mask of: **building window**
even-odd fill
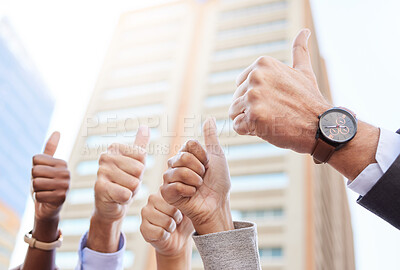
[[[225,133],[228,133],[233,132],[233,121],[229,119],[218,119],[216,122],[217,129],[221,134]]]
[[[217,37],[218,40],[223,40],[235,38],[242,38],[245,36],[259,34],[264,34],[273,31],[281,30],[286,29],[288,25],[287,20],[275,20],[277,21],[273,21],[265,23],[252,25],[224,30],[218,32]]]
[[[226,94],[209,96],[205,99],[204,103],[206,107],[211,108],[226,106],[228,106],[231,104],[233,95],[230,93],[228,94]]]
[[[246,46],[227,49],[218,51],[214,53],[214,61],[223,61],[232,59],[237,58],[246,57],[254,55],[259,56],[257,55],[262,55],[277,51],[284,50],[288,48],[288,42],[285,40],[280,40],[272,42],[250,45]]]
[[[135,258],[135,254],[131,251],[130,250],[126,250],[124,256],[123,265],[124,263],[124,268],[131,268],[133,266]]]
[[[132,48],[126,49],[119,52],[117,57],[122,61],[129,59],[135,59],[137,58],[144,59],[147,57],[153,57],[156,55],[171,56],[177,47],[177,42],[168,40],[164,41],[155,43],[145,44],[138,46],[132,46]],[[134,34],[138,37],[137,33]]]
[[[266,16],[268,15],[266,13],[275,11],[284,10],[287,8],[287,1],[281,1],[277,2],[267,3],[266,4],[250,6],[250,7],[231,10],[225,11],[220,14],[220,17],[221,21],[230,20],[236,20],[241,19],[245,17],[249,17],[258,15],[263,14]]]
[[[248,220],[252,221],[267,220],[271,220],[280,219],[283,217],[284,213],[282,208],[278,208],[274,209],[253,210],[246,210],[242,211],[236,210],[232,210],[232,216],[234,220],[240,220],[244,221]]]
[[[283,256],[283,249],[280,247],[274,247],[272,248],[259,248],[260,259],[263,260],[268,260],[281,259]]]
[[[126,98],[136,97],[150,94],[166,92],[169,88],[169,83],[166,81],[161,81],[159,82],[149,83],[131,86],[131,87],[116,88],[107,90],[103,92],[103,95],[104,99],[109,100],[114,100]]]
[[[89,148],[95,148],[102,147],[103,150],[105,145],[107,147],[114,143],[127,144],[132,144],[134,141],[136,136],[137,130],[132,130],[134,131],[129,131],[111,134],[94,135],[90,136],[86,139],[86,144],[85,146]],[[159,129],[155,128],[151,128],[150,130],[151,140],[153,141],[160,138],[161,135]]]
[[[163,113],[164,107],[162,104],[153,104],[123,109],[114,110],[98,112],[96,115],[98,118],[99,123],[107,123],[113,121],[120,121],[128,119],[134,119],[142,117],[159,115]]]
[[[270,173],[266,174],[255,174],[251,175],[231,176],[231,183],[232,187],[231,188],[232,192],[240,192],[261,190],[278,189],[286,187],[288,183],[288,178],[286,173]]]
[[[237,76],[241,74],[243,71],[243,69],[235,69],[233,70],[227,70],[227,71],[211,73],[209,76],[208,81],[209,83],[214,84],[227,82],[231,82],[233,86]]]
[[[91,175],[95,175],[97,173],[98,167],[98,161],[96,160],[90,160],[88,161],[83,161],[78,164],[76,168],[76,172],[80,175],[83,176]]]
[[[132,77],[137,77],[151,74],[161,72],[166,72],[170,71],[173,65],[172,61],[168,60],[164,61],[147,63],[130,67],[117,69],[112,72],[111,77],[118,80],[119,79],[127,78]]]
[[[92,188],[84,188],[82,189],[74,189],[70,190],[67,198],[70,204],[89,204],[94,202],[94,189]]]
[[[150,9],[146,12],[139,12],[141,13],[134,12],[126,18],[125,23],[127,27],[136,27],[145,25],[152,24],[164,21],[169,21],[175,18],[183,17],[186,13],[187,9],[186,5],[179,5],[167,6],[163,8],[154,9]]]
[[[276,147],[273,145],[266,143],[258,143],[254,144],[232,145],[223,148],[226,156],[228,160],[232,160],[249,159],[260,158],[279,155],[286,154],[287,150],[280,148]]]
[[[74,269],[76,266],[78,262],[78,252],[74,251],[75,252],[56,252],[56,265],[61,269]]]
[[[178,34],[180,29],[182,29],[182,25],[179,20],[172,22],[167,22],[164,24],[160,24],[152,26],[147,26],[144,28],[138,28],[131,30],[125,31],[122,35],[122,40],[127,43],[131,46],[134,46],[134,44],[150,44],[156,41],[168,39],[173,38]],[[136,38],[140,36],[140,39]]]

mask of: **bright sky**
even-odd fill
[[[90,96],[120,13],[155,1],[116,0],[112,1],[84,0],[57,1],[51,0],[0,0],[0,15],[6,15],[19,36],[41,75],[57,102],[50,130],[59,130],[62,134],[62,140],[56,155],[61,158],[68,159]],[[395,122],[395,115],[400,115],[400,78],[398,74],[400,59],[400,17],[397,13],[400,9],[400,1],[394,0],[313,0],[314,19],[321,51],[326,60],[335,103],[353,109],[361,119],[391,130],[400,129],[400,121]],[[398,257],[400,234],[397,230],[356,204],[357,195],[349,190],[349,196],[352,213],[357,263],[357,270],[393,269],[398,266]],[[20,241],[18,247],[21,251],[13,257],[14,264],[22,262],[26,247]],[[32,225],[30,216],[23,225],[23,232],[30,230]]]

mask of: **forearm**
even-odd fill
[[[87,247],[92,250],[104,253],[113,253],[118,251],[118,249],[121,233],[121,228],[123,220],[111,221],[105,220],[93,213],[90,224],[87,241]]]
[[[21,269],[26,270],[33,270],[40,269],[45,270],[47,269],[52,270],[56,268],[55,263],[55,249],[50,251],[46,251],[34,248],[29,247],[27,253],[24,263]],[[48,243],[53,242],[57,240],[59,236],[58,229],[59,217],[54,219],[46,220],[41,220],[35,219],[34,226],[32,233],[32,237],[39,241]]]
[[[351,181],[355,179],[369,164],[376,163],[375,157],[377,149],[379,138],[380,133],[378,128],[364,122],[359,121],[358,126],[358,130],[356,136],[345,146],[341,149],[334,153],[332,157],[329,162],[330,165]]]
[[[191,241],[188,241],[187,245],[183,251],[174,256],[166,255],[161,254],[156,251],[157,270],[187,270],[191,269],[191,262],[192,250]]]

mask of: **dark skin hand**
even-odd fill
[[[58,224],[59,222],[59,214],[66,197],[69,188],[70,180],[70,174],[65,161],[53,157],[58,145],[60,135],[58,132],[54,132],[49,139],[45,147],[44,153],[33,156],[32,183],[35,201],[35,215],[34,226],[32,236],[39,241],[48,243],[56,241],[59,236]],[[49,270],[58,269],[55,265],[55,249],[47,251],[29,247],[27,253],[24,263],[16,269],[31,270]]]

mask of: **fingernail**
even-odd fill
[[[177,224],[180,224],[182,222],[183,218],[182,213],[178,210],[175,214],[175,219]]]
[[[173,233],[174,232],[176,228],[176,224],[174,220],[173,220],[170,225],[169,228],[168,232],[169,231],[171,233]]]

